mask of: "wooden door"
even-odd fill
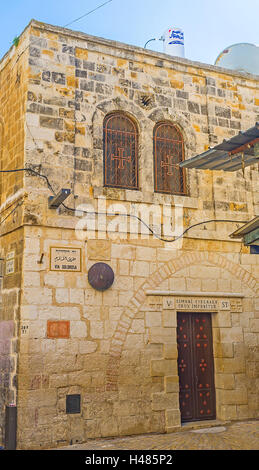
[[[181,418],[182,422],[215,419],[216,415],[215,397],[214,374],[213,348],[212,339],[211,315],[206,313],[178,313],[177,318],[178,365],[179,382],[180,390],[180,402]]]

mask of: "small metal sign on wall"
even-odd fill
[[[99,262],[101,263],[96,263],[89,269],[88,276],[88,281],[91,286],[95,289],[99,291],[104,291],[110,288],[112,285],[114,281],[114,274],[113,270],[108,264]]]
[[[82,268],[82,259],[81,248],[63,247],[50,247],[50,270],[53,271],[81,272]]]
[[[73,394],[71,395],[67,395],[66,398],[66,413],[69,414],[80,414],[81,410],[81,398],[80,394]]]
[[[6,257],[6,275],[13,274],[15,271],[15,251],[12,251],[8,253]]]

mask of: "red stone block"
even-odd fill
[[[47,323],[47,337],[52,339],[61,338],[66,339],[64,338],[69,338],[70,334],[70,322],[68,321],[53,321],[49,320]]]

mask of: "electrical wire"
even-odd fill
[[[15,212],[18,207],[22,205],[23,201],[21,203],[21,200],[9,214],[7,214],[7,215],[4,219],[0,221],[0,225],[1,225]]]
[[[15,201],[8,206],[3,209],[0,213],[0,215],[7,211],[7,210],[17,203],[17,198]]]
[[[80,20],[101,8],[107,4],[112,2],[114,0],[109,0],[104,3],[100,5],[94,9],[79,17],[63,26],[64,27],[66,27]]]
[[[9,170],[0,170],[0,173],[9,173],[22,172],[26,171],[30,172],[36,176],[38,176],[42,178],[46,181],[48,187],[53,194],[53,195],[57,195],[56,194],[52,186],[49,181],[48,177],[31,168],[19,168],[21,169]]]
[[[172,239],[163,238],[156,234],[153,230],[144,220],[137,216],[133,214],[111,213],[107,212],[89,211],[78,210],[73,208],[71,208],[62,203],[63,207],[68,210],[74,212],[79,212],[84,213],[88,215],[104,215],[108,217],[115,216],[123,216],[129,218],[134,218],[143,224],[149,231],[153,236],[161,241],[169,243],[174,242],[184,237],[185,234],[191,229],[197,226],[204,225],[210,223],[216,222],[225,223],[229,222],[230,223],[240,223],[244,224],[248,222],[244,221],[241,221],[225,219],[213,219],[197,223],[192,225],[185,229],[182,234]]]
[[[205,221],[200,222],[192,225],[186,228],[183,233],[178,236],[171,239],[163,238],[156,234],[153,230],[144,220],[137,216],[133,214],[124,214],[113,212],[115,213],[93,211],[77,210],[79,209],[72,208],[62,203],[61,205],[67,210],[73,213],[78,212],[88,215],[104,215],[108,217],[123,216],[129,218],[133,218],[137,220],[145,226],[154,237],[162,241],[169,243],[174,242],[184,237],[184,236],[189,230],[193,228],[201,225],[205,225],[209,223],[231,223],[244,224],[248,222],[242,221],[227,219],[213,219]],[[31,168],[20,168],[22,169],[10,170],[0,170],[0,173],[7,173],[27,171],[30,172],[36,176],[43,178],[47,184],[48,187],[55,197],[56,194],[47,176],[42,174],[35,170]]]

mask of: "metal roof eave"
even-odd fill
[[[184,161],[178,165],[182,168],[189,168],[217,170],[232,171],[236,171],[247,166],[249,166],[259,162],[259,148],[258,144],[259,136],[259,123],[256,123],[256,125],[244,132],[241,132],[237,135],[227,141],[225,140],[220,144],[196,156]]]
[[[247,246],[255,244],[259,241],[259,227],[256,229],[255,229],[244,236],[244,244]]]
[[[259,216],[256,217],[242,226],[240,227],[231,234],[230,235],[231,238],[241,238],[254,231],[259,229]]]
[[[245,167],[259,162],[259,155],[250,155],[244,154],[244,158],[240,155],[231,158],[227,152],[222,152],[211,150],[190,159],[183,161],[178,165],[182,168],[189,168],[217,170],[231,171],[235,171],[240,169],[244,166]]]

